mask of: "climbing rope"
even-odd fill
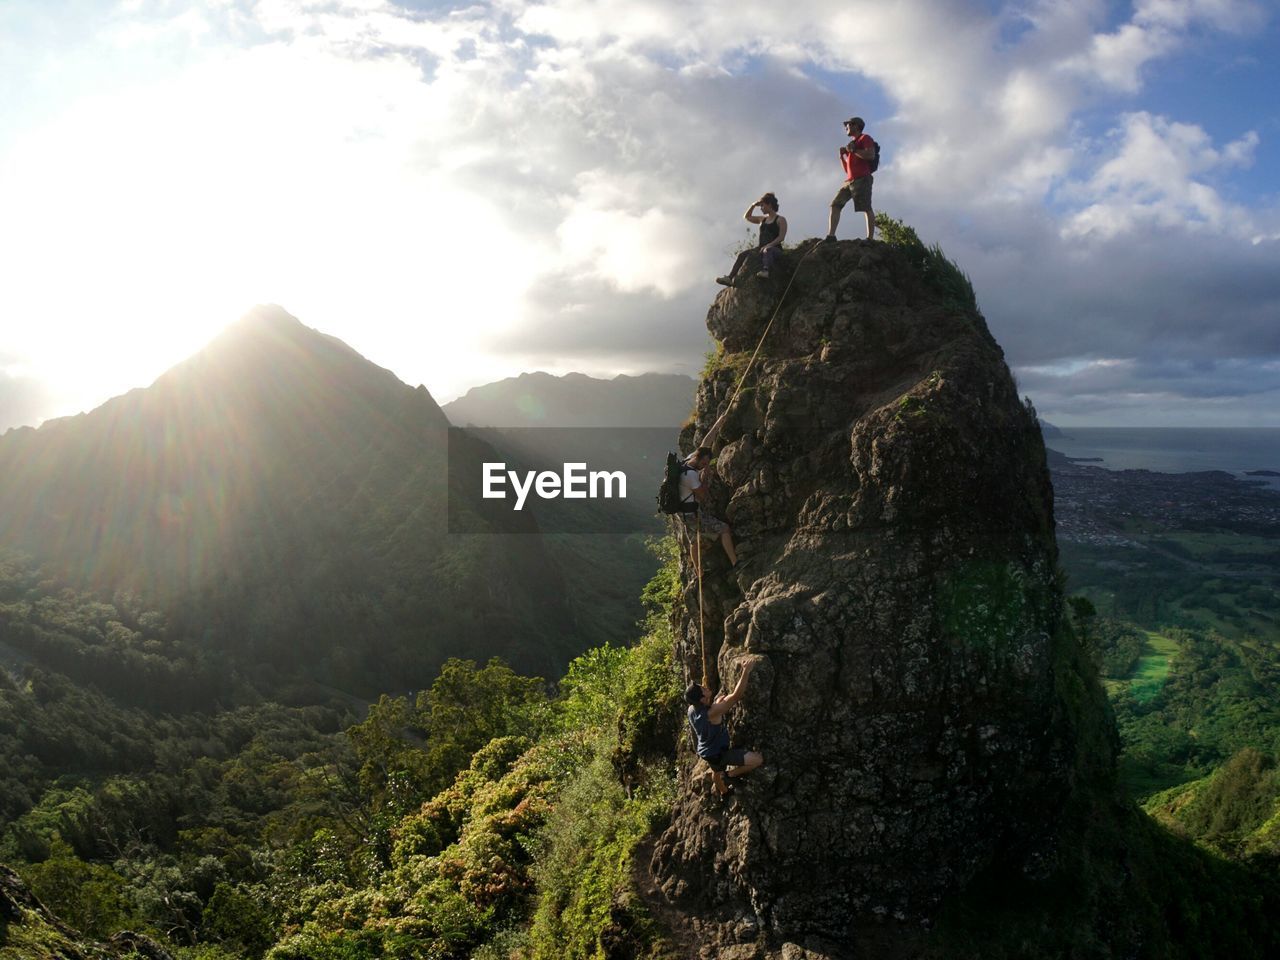
[[[725,416],[731,410],[754,364],[766,338],[779,312],[804,260],[821,245],[821,240],[812,244],[797,264],[750,358],[747,366],[737,384],[726,409]]]
[[[813,243],[797,264],[760,338],[744,372],[740,377],[723,416],[727,416],[738,396],[754,364],[766,338],[805,259],[820,245],[821,241]],[[698,592],[699,626],[699,636],[702,667],[702,686],[709,686],[709,675],[705,639],[705,627],[701,549],[701,512],[700,507],[696,519],[695,548]]]
[[[709,677],[705,638],[702,570],[701,547],[701,520],[699,507],[696,523],[695,545],[698,593],[699,621],[699,632],[702,666],[702,678],[701,682],[703,686],[709,686]]]

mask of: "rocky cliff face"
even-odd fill
[[[685,747],[678,807],[653,856],[653,877],[717,956],[857,957],[856,943],[927,926],[944,897],[994,861],[1012,862],[1033,875],[1052,859],[1053,820],[1071,793],[1075,745],[1071,711],[1063,702],[1063,637],[1051,489],[1039,430],[980,314],[952,295],[914,258],[886,244],[850,241],[820,246],[807,255],[718,442],[714,498],[739,539],[742,561],[733,571],[716,545],[703,549],[706,638],[713,686],[731,687],[746,656],[758,659],[746,699],[730,721],[734,744],[763,750],[766,764],[721,805]],[[701,382],[686,448],[724,411],[736,381],[807,244],[791,254],[775,282],[755,280],[720,293],[707,317],[708,328],[725,349],[722,366]],[[680,654],[691,679],[701,674],[695,572],[685,558]]]

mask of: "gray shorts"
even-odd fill
[[[841,209],[852,199],[854,204],[855,212],[871,212],[871,206],[873,175],[868,175],[854,180],[848,181],[841,187],[831,202],[832,208]]]
[[[726,522],[717,518],[704,506],[700,506],[697,513],[686,515],[686,520],[692,534],[700,527],[702,537],[706,539],[718,539],[721,534],[728,526]]]

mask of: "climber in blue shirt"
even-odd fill
[[[742,666],[742,671],[732,693],[714,698],[710,688],[699,684],[691,684],[685,694],[688,722],[695,741],[696,752],[710,767],[717,795],[725,799],[734,791],[724,777],[739,777],[751,772],[763,763],[762,753],[731,747],[728,732],[723,723],[724,716],[744,695],[748,678],[755,663],[748,659]]]

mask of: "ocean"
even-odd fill
[[[1062,436],[1045,436],[1046,446],[1073,458],[1101,458],[1095,465],[1114,470],[1137,469],[1174,473],[1216,470],[1228,472],[1244,480],[1263,481],[1271,488],[1280,491],[1280,477],[1248,477],[1245,472],[1252,470],[1280,471],[1280,428],[1152,428],[1130,427],[1061,427]]]

